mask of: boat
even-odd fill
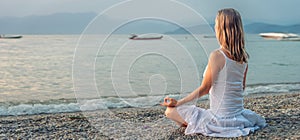
[[[203,35],[203,38],[216,38],[216,36],[214,35]]]
[[[139,37],[138,35],[133,34],[133,36],[132,34],[130,38],[129,36],[129,39],[134,40],[153,40],[162,39],[163,37],[164,36],[152,37],[154,36],[150,37],[152,36],[146,37],[148,36],[143,37]]]
[[[274,33],[260,33],[259,35],[264,38],[269,39],[273,39],[287,41],[300,41],[300,37],[296,34],[290,33],[278,33],[272,32]]]
[[[20,35],[0,35],[0,39],[18,39],[23,37]]]
[[[284,41],[300,41],[300,37],[296,38],[286,38],[280,40]]]

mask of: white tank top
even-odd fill
[[[247,65],[247,63],[239,63],[227,57],[222,50],[218,49],[223,55],[225,58],[225,62],[224,66],[220,71],[210,90],[210,110],[215,114],[219,116],[224,116],[233,115],[240,112],[244,110],[243,105],[243,91],[244,93],[243,86],[244,75]]]

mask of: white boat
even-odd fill
[[[144,37],[139,37],[138,35],[132,34],[130,38],[129,36],[129,39],[134,40],[152,40],[161,39],[164,37],[162,36],[154,36],[156,37],[152,36]]]
[[[300,37],[296,34],[290,33],[278,33],[272,32],[274,33],[260,33],[259,35],[264,38],[271,39],[281,40],[292,41],[300,41]]]
[[[284,38],[280,40],[287,41],[300,41],[300,37],[296,38]]]
[[[0,35],[0,39],[18,39],[23,37],[20,35]]]

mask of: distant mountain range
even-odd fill
[[[81,34],[88,25],[97,15],[96,13],[59,13],[55,14],[42,16],[31,16],[19,18],[20,17],[10,17],[0,18],[0,34]],[[162,34],[168,31],[176,30],[174,29],[178,28],[172,24],[163,22],[164,21],[146,19],[144,20],[139,20],[125,24],[121,27],[114,31],[114,33],[119,34],[126,34],[135,33],[139,34],[148,33],[160,33]],[[103,25],[99,25],[104,30],[99,33],[106,33],[111,32],[110,25],[115,25],[124,24],[120,20],[116,19],[112,19],[108,17],[102,15],[102,16],[97,18],[97,20],[102,20],[108,24]]]
[[[255,34],[265,32],[277,32],[294,33],[300,33],[300,24],[292,25],[287,26],[270,24],[264,23],[253,23],[245,25],[244,24],[244,29],[246,33]],[[167,32],[165,33],[170,34],[182,34],[187,33],[187,30],[194,31],[194,33],[202,34],[211,33],[211,31],[208,31],[207,26],[202,25],[198,25],[196,26],[190,27],[187,29],[185,29],[179,28],[173,31]],[[213,24],[210,25],[212,31],[214,28],[214,24]]]
[[[17,18],[19,17],[10,17],[0,18],[0,34],[77,34],[83,31],[86,26],[96,15],[95,13],[57,13],[59,14],[55,14],[44,16],[32,16]]]
[[[6,17],[0,18],[0,34],[80,34],[87,26],[97,15],[96,13],[59,13],[55,14],[42,16],[14,17]],[[201,25],[190,27],[189,26],[187,30],[176,26],[174,24],[168,23],[162,21],[150,20],[141,20],[125,25],[113,33],[120,34],[126,34],[135,33],[139,34],[146,33],[176,34],[185,34],[189,30],[199,34],[204,33],[211,33],[213,29],[214,25],[210,25],[211,29],[206,26]],[[300,24],[287,26],[277,25],[273,24],[259,23],[252,23],[244,26],[246,34],[247,33],[276,32],[300,33]],[[100,25],[105,27],[112,23],[117,23],[120,21],[106,17],[103,18],[107,24],[107,25]]]
[[[245,25],[245,32],[249,33],[253,33],[270,32],[278,32],[295,33],[300,33],[300,24],[285,26],[272,24],[258,23],[253,23],[251,24]]]

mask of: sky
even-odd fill
[[[300,24],[299,11],[297,10],[300,4],[300,0],[290,0],[286,1],[278,0],[232,0],[228,1],[212,0],[177,0],[186,6],[190,7],[201,15],[210,22],[213,22],[215,16],[218,10],[218,9],[231,7],[236,9],[240,12],[242,16],[244,21],[249,22],[260,22],[284,25]],[[36,15],[48,15],[56,13],[74,13],[93,12],[98,14],[109,8],[114,5],[120,3],[126,3],[126,0],[25,0],[0,0],[0,17],[20,17]],[[182,16],[183,19],[187,21],[193,21],[193,17],[189,17],[188,14],[182,13],[179,11],[172,11],[169,16]],[[134,8],[135,11],[143,14],[143,6],[137,4]],[[155,0],[151,0],[154,6],[153,11],[168,10],[166,9],[155,9]],[[148,1],[148,4],[150,0],[137,0],[140,1]],[[122,14],[126,14],[123,10]]]

